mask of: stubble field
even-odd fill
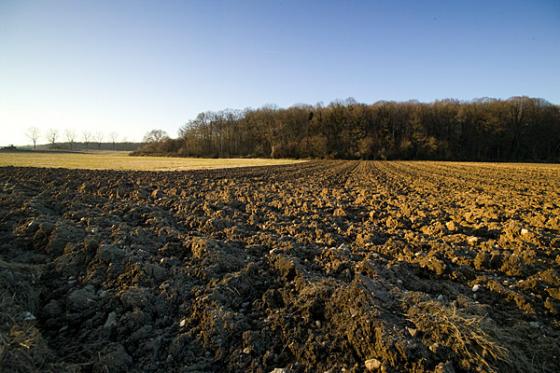
[[[453,371],[558,372],[560,365],[560,165],[541,165],[404,162],[319,161],[280,166],[182,172],[97,171],[0,167],[0,369],[8,371],[79,371],[88,372],[151,371],[186,372],[235,371],[274,372]]]
[[[129,152],[121,151],[60,152],[52,151],[35,151],[33,152],[0,152],[0,166],[59,168],[99,170],[125,170],[148,171],[178,171],[238,167],[266,166],[296,163],[299,161],[285,159],[234,158],[223,159],[150,156],[129,156]]]

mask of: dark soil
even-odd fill
[[[560,370],[560,167],[540,165],[508,165],[411,162],[366,162],[324,161],[285,166],[186,172],[127,172],[0,167],[0,371],[105,372],[188,372],[233,371],[275,372],[452,371],[556,372]]]

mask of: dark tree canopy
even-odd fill
[[[195,119],[188,122],[181,128],[177,139],[161,138],[146,145],[141,151],[145,153],[165,153],[185,156],[226,157],[238,156],[308,158],[377,159],[416,159],[514,161],[560,161],[560,107],[549,103],[542,99],[525,97],[513,97],[506,100],[484,98],[471,101],[441,100],[430,103],[381,101],[373,104],[358,103],[352,99],[334,102],[328,105],[300,105],[281,109],[269,106],[241,111],[230,110],[200,113]]]

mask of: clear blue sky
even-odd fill
[[[234,108],[257,107],[270,102],[285,107],[298,103],[327,103],[338,98],[352,97],[361,102],[416,99],[426,101],[442,98],[470,99],[484,96],[505,98],[519,94],[540,97],[560,104],[560,1],[475,1],[181,1],[40,1],[0,0],[0,145],[28,143],[23,134],[27,127],[36,126],[44,132],[49,128],[118,132],[130,140],[138,140],[151,128],[161,128],[174,135],[181,124],[201,111]]]

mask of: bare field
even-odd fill
[[[129,156],[127,152],[94,152],[86,153],[24,152],[4,153],[0,152],[0,166],[58,168],[104,170],[128,170],[151,171],[177,171],[237,167],[244,167],[287,164],[299,162],[294,160],[278,159],[232,158],[213,159],[209,158],[152,157],[137,157]]]
[[[314,161],[280,166],[179,172],[133,172],[22,168],[0,168],[0,364],[6,371],[101,372],[208,372],[217,371],[286,372],[456,372],[479,371],[516,372],[558,372],[560,365],[560,165],[421,162]]]

